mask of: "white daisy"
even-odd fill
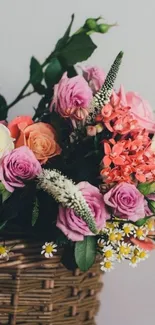
[[[42,247],[41,255],[42,254],[44,254],[46,258],[48,258],[53,257],[53,253],[57,252],[57,248],[56,250],[57,245],[53,242],[46,242]]]
[[[146,227],[142,226],[140,227],[135,227],[134,232],[134,237],[139,239],[140,240],[144,240],[146,237],[148,233],[148,229],[147,231]]]
[[[129,223],[125,223],[123,226],[123,231],[125,235],[125,236],[130,237],[130,235],[132,235],[134,231],[134,226],[133,225]]]
[[[103,251],[104,258],[107,260],[115,261],[114,260],[116,259],[115,252],[115,251],[111,245],[107,245],[109,246],[105,246],[102,251]]]
[[[127,258],[128,257],[129,257],[132,251],[132,247],[130,243],[120,242],[118,246],[117,251],[119,255]]]
[[[123,231],[119,229],[119,230],[116,231],[116,239],[117,243],[118,243],[123,240],[124,240],[124,237],[125,235]]]
[[[108,260],[105,259],[104,261],[100,263],[101,267],[101,270],[105,272],[110,272],[114,267],[114,265],[112,261]]]
[[[115,234],[117,234],[116,230],[110,229],[109,233],[108,234],[108,238],[107,242],[108,246],[109,244],[113,244],[117,243],[117,235]]]
[[[136,246],[133,251],[134,255],[135,256],[139,258],[139,261],[142,261],[148,258],[149,256],[148,251],[145,250],[140,248],[141,247]]]

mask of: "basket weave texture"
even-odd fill
[[[97,298],[97,294],[100,290],[102,286],[100,279],[100,271],[99,262],[96,262],[90,270],[84,273],[77,269],[76,271],[69,271],[60,262],[61,256],[61,252],[49,260],[41,256],[40,252],[42,244],[30,241],[17,240],[7,240],[5,243],[6,246],[13,247],[13,254],[8,261],[0,260],[0,325],[77,325],[95,325],[94,318],[98,310],[99,302]],[[0,242],[1,246],[5,242]]]

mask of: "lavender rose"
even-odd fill
[[[128,219],[134,221],[134,222],[138,220],[139,219],[144,218],[145,214],[145,201],[144,197],[138,190],[134,185],[123,182],[119,184],[114,187],[104,195],[104,201],[109,207],[113,208],[113,213],[114,215],[124,219]]]
[[[73,209],[61,207],[60,205],[59,210],[57,222],[57,226],[70,240],[75,241],[82,241],[84,238],[84,236],[93,235],[89,229],[88,225],[84,222],[84,220],[79,217],[74,213]],[[102,195],[99,190],[99,189],[93,186],[87,182],[80,182],[77,186],[81,191],[94,216],[97,228],[100,230],[105,226],[106,221],[109,217],[109,215],[107,211],[106,210]]]
[[[53,100],[51,104],[50,109],[51,110],[53,109],[53,105],[55,105],[55,111],[63,117],[65,118],[69,118],[77,120],[85,120],[88,114],[88,110],[90,103],[92,99],[92,92],[88,84],[82,76],[76,76],[72,78],[68,78],[66,73],[64,73],[59,83],[54,86],[54,95]]]
[[[5,156],[1,162],[0,169],[0,179],[1,181],[9,192],[13,192],[15,188],[20,187],[24,187],[25,185],[25,181],[27,181],[33,179],[38,175],[40,174],[41,170],[41,166],[40,164],[33,153],[28,147],[24,146],[18,148],[13,150]]]

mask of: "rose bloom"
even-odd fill
[[[130,220],[135,222],[137,220],[145,217],[145,201],[144,197],[138,190],[134,185],[123,182],[114,187],[104,195],[104,203],[113,209],[113,214],[117,217]]]
[[[155,133],[155,117],[153,111],[148,102],[140,97],[137,93],[133,92],[127,92],[126,94],[122,85],[117,95],[115,94],[113,94],[112,99],[116,104],[117,99],[123,106],[128,106],[132,109],[130,111],[135,119],[137,120],[140,127],[151,133]]]
[[[75,214],[74,210],[69,208],[65,208],[59,205],[59,209],[57,221],[57,226],[68,238],[69,239],[73,241],[80,241],[84,240],[84,236],[93,235],[85,221],[81,218]],[[99,230],[103,229],[109,216],[108,212],[106,210],[102,195],[99,190],[99,189],[93,186],[87,182],[80,182],[77,186],[82,193],[86,201],[90,208],[95,219],[96,225],[98,230]]]
[[[25,186],[25,182],[35,178],[36,176],[40,174],[41,170],[41,166],[40,164],[33,153],[28,147],[24,146],[21,147],[13,150],[4,157],[1,162],[0,169],[0,179],[1,181],[9,192],[13,192],[15,188],[19,187],[23,187]]]
[[[65,72],[59,83],[54,86],[54,95],[53,100],[51,104],[50,109],[51,111],[53,108],[54,103],[55,105],[55,111],[65,118],[69,118],[77,120],[83,120],[87,117],[88,113],[88,109],[91,101],[92,99],[92,92],[88,84],[82,76],[76,76],[72,78],[68,78],[66,73]]]
[[[9,130],[8,129],[4,124],[0,123],[0,158],[2,158],[6,152],[11,151],[13,148],[14,150],[14,143]]]
[[[93,93],[94,94],[100,90],[105,80],[106,76],[105,72],[100,68],[96,66],[92,66],[88,67],[83,67],[82,66],[83,76],[87,82],[88,82],[91,89],[92,89]]]
[[[15,144],[16,148],[25,145],[29,147],[34,153],[36,157],[40,162],[41,164],[45,164],[46,163],[48,159],[60,154],[61,150],[56,140],[56,133],[53,127],[46,123],[41,122],[35,123],[31,120],[31,118],[26,117],[25,121],[23,116],[22,121],[18,118],[14,120],[9,124],[9,128],[12,134],[16,139],[16,143]]]
[[[18,116],[12,120],[8,125],[8,129],[9,129],[13,138],[15,138],[15,139],[17,143],[19,136],[20,138],[21,133],[27,126],[32,124],[34,123],[31,117],[29,116]]]

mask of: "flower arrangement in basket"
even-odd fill
[[[88,19],[83,26],[77,32],[70,36],[73,18],[64,36],[58,41],[55,48],[42,65],[33,57],[31,60],[29,81],[17,97],[11,104],[7,104],[5,98],[0,95],[0,117],[2,121],[0,125],[0,191],[1,195],[0,214],[0,227],[4,242],[0,247],[0,256],[2,263],[5,258],[11,258],[14,247],[5,247],[5,236],[11,232],[21,233],[43,241],[39,252],[46,258],[51,258],[62,247],[62,263],[69,268],[79,268],[83,271],[87,271],[95,262],[96,256],[100,257],[102,271],[110,271],[116,262],[127,260],[132,267],[148,257],[148,252],[154,248],[155,222],[155,142],[154,138],[155,128],[155,119],[149,104],[136,93],[132,92],[126,92],[122,86],[118,92],[114,88],[114,84],[123,56],[122,51],[118,54],[107,75],[99,67],[80,67],[80,74],[77,73],[76,63],[87,59],[96,48],[90,36],[93,32],[105,33],[112,25],[99,23],[100,17],[96,19]],[[20,100],[34,92],[40,93],[41,97],[33,117],[21,115],[6,123],[8,110]],[[33,88],[31,92],[25,93],[30,83]]]

